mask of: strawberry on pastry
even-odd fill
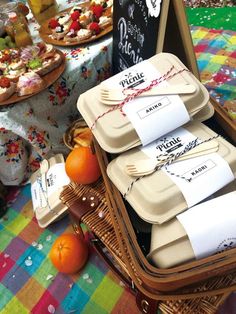
[[[19,96],[21,96],[30,95],[40,91],[41,90],[45,87],[45,83],[39,75],[33,72],[28,72],[23,75],[19,77],[19,79],[17,83],[17,92]]]
[[[9,98],[15,93],[16,89],[16,85],[15,83],[10,81],[9,79],[5,77],[1,77],[0,80],[0,102],[7,100]]]
[[[54,29],[58,26],[60,26],[59,22],[54,18],[52,18],[49,22],[48,26],[50,27],[48,28]]]
[[[70,26],[69,28],[70,32],[72,30],[75,32],[80,30],[81,28],[81,27],[78,21],[73,21]]]
[[[78,20],[80,16],[80,12],[78,11],[73,11],[75,12],[71,13],[71,18],[73,21],[77,21]]]
[[[101,29],[98,23],[96,22],[92,22],[92,23],[88,25],[88,28],[91,32],[92,30],[92,33],[96,35],[100,33]]]
[[[93,5],[91,8],[91,10],[96,18],[97,19],[99,19],[102,15],[104,9],[103,8],[101,5]]]

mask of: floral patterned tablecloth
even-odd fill
[[[30,176],[38,167],[41,160],[47,155],[51,153],[64,152],[66,148],[63,143],[62,136],[66,129],[79,115],[76,107],[76,103],[79,95],[110,76],[112,40],[111,35],[108,35],[90,44],[64,48],[58,47],[66,55],[66,69],[59,79],[48,88],[42,92],[19,103],[6,106],[0,106],[0,180],[6,185],[18,185],[27,181]],[[39,26],[32,17],[29,16],[30,29],[35,42],[40,41],[37,30]],[[82,1],[58,0],[60,10]]]

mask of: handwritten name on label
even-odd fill
[[[155,113],[159,110],[162,109],[167,106],[170,105],[171,102],[169,101],[168,97],[164,97],[160,99],[159,100],[152,103],[141,110],[140,109],[137,113],[141,120],[149,116],[154,113]]]
[[[192,180],[204,174],[208,171],[216,167],[216,164],[211,160],[209,159],[203,163],[196,166],[187,172],[182,175],[187,178]]]

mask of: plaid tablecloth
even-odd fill
[[[62,314],[76,313],[79,314],[138,314],[139,312],[136,306],[134,296],[124,287],[123,283],[119,282],[91,247],[88,262],[81,272],[75,275],[66,275],[58,272],[51,263],[48,254],[53,242],[59,235],[65,231],[72,231],[69,223],[68,216],[57,222],[45,229],[41,229],[38,225],[33,214],[30,191],[30,184],[20,189],[11,188],[11,191],[8,197],[9,208],[6,215],[0,221],[0,314],[24,314],[28,313],[41,314],[51,313]],[[87,242],[89,237],[89,233],[87,231],[86,236]]]
[[[206,86],[210,93],[224,110],[226,115],[227,115],[236,123],[236,31],[219,30],[209,29],[204,27],[192,26],[191,31],[194,47],[201,79],[202,83]]]

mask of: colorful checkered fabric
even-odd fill
[[[120,313],[134,314],[139,313],[133,296],[106,266],[90,246],[90,258],[81,272],[75,275],[66,275],[58,272],[51,263],[48,254],[53,242],[59,235],[65,231],[72,231],[68,216],[57,222],[45,229],[41,229],[38,225],[33,213],[30,190],[30,186],[28,185],[20,189],[12,189],[8,201],[10,206],[5,217],[0,220],[0,314],[23,314],[28,313],[41,314],[48,313],[67,314],[71,313],[94,314]],[[84,227],[86,236],[88,239],[88,233]]]
[[[225,112],[236,124],[236,45],[236,32],[232,31],[217,30],[193,26],[191,28],[191,32],[200,75],[202,83],[206,86],[210,93],[219,103],[225,111]]]

